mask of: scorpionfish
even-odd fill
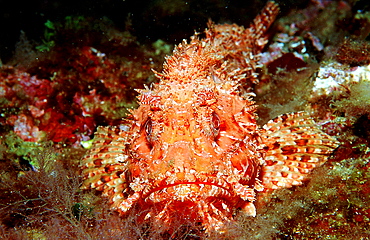
[[[248,28],[232,24],[217,25],[210,22],[204,38],[200,38],[198,34],[192,37],[190,43],[184,41],[175,48],[172,56],[167,57],[161,73],[155,72],[160,81],[149,88],[138,90],[140,107],[131,111],[130,117],[120,126],[98,127],[92,147],[83,158],[81,166],[84,182],[82,188],[102,191],[112,204],[112,208],[124,215],[135,208],[140,210],[143,220],[154,219],[170,224],[179,218],[201,223],[205,229],[220,229],[225,222],[232,221],[236,211],[243,211],[249,216],[256,216],[255,200],[257,192],[289,187],[301,184],[312,169],[323,164],[338,145],[336,140],[320,130],[317,124],[304,112],[288,113],[277,117],[261,127],[256,123],[256,106],[252,99],[254,95],[251,90],[253,85],[258,83],[257,72],[259,55],[267,41],[266,32],[278,14],[279,8],[274,2],[269,2]]]

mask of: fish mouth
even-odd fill
[[[145,195],[142,195],[145,202],[150,206],[146,212],[145,218],[154,217],[165,222],[171,221],[171,216],[178,216],[187,225],[186,221],[195,222],[206,222],[213,226],[222,225],[224,221],[228,221],[232,219],[233,207],[237,205],[239,199],[236,194],[232,189],[229,183],[220,178],[213,177],[209,178],[197,179],[190,181],[180,180],[178,179],[174,181],[162,180],[160,184],[153,186],[147,190],[144,189]],[[141,210],[145,213],[145,208]]]
[[[153,202],[172,201],[182,201],[180,202],[190,201],[192,202],[202,200],[200,199],[217,198],[232,199],[235,194],[234,193],[229,183],[224,180],[220,178],[212,177],[199,177],[192,176],[193,180],[182,180],[171,178],[164,179],[160,181],[143,191],[144,199],[148,199]]]

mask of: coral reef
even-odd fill
[[[101,17],[61,17],[44,25],[40,21],[36,38],[27,32],[22,35],[11,58],[9,51],[5,54],[1,43],[0,95],[0,229],[0,238],[7,239],[200,239],[206,237],[198,225],[191,224],[175,230],[173,235],[162,235],[154,231],[152,225],[138,225],[136,216],[130,215],[123,220],[108,209],[104,199],[79,189],[81,182],[78,164],[85,151],[81,144],[90,139],[98,125],[119,125],[130,107],[135,106],[136,89],[155,81],[150,68],[160,70],[164,55],[173,47],[164,41],[178,42],[205,28],[209,16],[216,22],[234,22],[247,26],[264,3],[233,4],[222,1],[179,1],[175,8],[161,5],[159,0],[145,6],[139,6],[146,18],[140,22],[143,15],[133,13],[133,22],[117,28],[109,19]],[[328,134],[336,137],[342,143],[329,161],[316,171],[303,186],[286,189],[260,199],[256,218],[240,215],[236,216],[240,225],[227,227],[225,238],[244,239],[309,239],[320,237],[324,239],[365,239],[370,235],[369,128],[370,123],[369,88],[368,38],[370,22],[368,4],[363,1],[301,1],[294,9],[283,1],[281,17],[271,30],[268,46],[261,57],[260,84],[254,87],[260,124],[282,113],[303,110],[310,112]],[[163,9],[156,15],[155,24],[151,17],[159,9]],[[217,239],[218,235],[210,233],[209,238]],[[92,9],[100,9],[92,4],[88,4]],[[191,11],[191,16],[180,22]]]

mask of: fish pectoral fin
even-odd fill
[[[274,119],[269,121],[264,127],[263,139],[266,146],[266,151],[265,162],[262,169],[262,182],[266,190],[284,188],[302,184],[302,182],[313,169],[325,163],[334,150],[339,146],[339,142],[334,138],[328,135],[322,131],[312,118],[311,118],[304,112],[298,112],[281,115]]]
[[[125,146],[128,137],[127,132],[117,127],[99,127],[95,135],[92,146],[81,161],[82,176],[84,181],[81,187],[83,189],[95,189],[103,192],[103,195],[108,196],[113,203],[117,202],[121,202],[125,200],[126,196],[125,192],[128,187],[127,179],[129,159],[128,155],[125,152]]]

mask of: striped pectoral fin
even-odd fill
[[[270,121],[264,127],[265,131],[263,138],[266,145],[266,150],[265,163],[262,169],[263,175],[262,181],[266,190],[271,189],[277,189],[302,184],[302,182],[313,169],[325,163],[327,159],[338,146],[337,140],[321,131],[318,125],[304,112],[296,112],[298,113],[283,114]]]
[[[128,161],[128,157],[125,152],[125,146],[128,137],[126,132],[117,127],[99,127],[96,133],[92,147],[86,154],[82,160],[81,164],[82,174],[84,181],[81,189],[96,189],[103,192],[103,194],[111,197],[117,199],[123,198],[123,192],[127,186],[126,180]]]

